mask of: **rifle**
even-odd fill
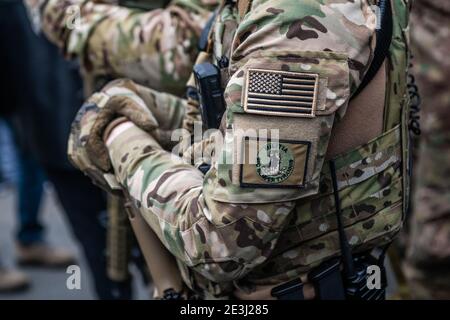
[[[183,281],[174,256],[167,250],[155,233],[147,223],[140,212],[134,207],[129,197],[126,197],[130,200],[126,201],[125,207],[128,213],[128,217],[149,270],[155,286],[154,291],[153,298],[165,300],[183,300]]]
[[[131,252],[132,243],[130,226],[125,209],[123,199],[117,196],[108,193],[107,200],[107,210],[108,214],[107,233],[107,273],[109,278],[114,281],[121,282],[129,278],[129,263]]]

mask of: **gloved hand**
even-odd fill
[[[110,184],[107,180],[105,174],[111,170],[111,164],[107,150],[103,140],[104,131],[108,124],[118,118],[125,117],[142,129],[147,132],[155,132],[159,125],[158,122],[143,100],[137,95],[135,85],[131,81],[125,80],[117,80],[105,87],[102,92],[94,94],[82,107],[79,111],[72,125],[71,132],[69,139],[68,152],[69,158],[76,167],[91,177],[98,186],[110,191]]]

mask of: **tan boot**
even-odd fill
[[[26,289],[29,287],[30,283],[29,279],[26,274],[19,271],[14,270],[0,269],[0,293],[4,293],[21,291]]]
[[[16,247],[17,251],[17,261],[19,265],[26,266],[39,266],[53,268],[63,268],[68,266],[74,263],[75,261],[74,255],[64,249],[59,248],[55,248],[43,243],[26,246],[18,244]]]

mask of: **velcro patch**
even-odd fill
[[[318,74],[308,73],[278,71],[261,69],[247,69],[244,103],[244,110],[248,113],[253,113],[280,116],[299,117],[306,117],[310,118],[315,116],[315,112],[318,88],[318,82],[319,78]]]
[[[304,186],[307,172],[307,165],[310,151],[311,143],[306,141],[280,140],[273,141],[269,140],[246,137],[243,143],[243,150],[242,154],[244,158],[243,164],[241,164],[240,179],[240,187],[253,187],[260,188],[264,187],[271,188],[300,188]]]

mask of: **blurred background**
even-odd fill
[[[29,287],[23,290],[0,292],[0,300],[34,299],[54,300],[65,299],[69,300],[76,299],[89,300],[98,298],[90,269],[84,257],[82,249],[71,231],[63,210],[51,184],[46,182],[40,211],[41,221],[46,227],[46,237],[50,243],[58,244],[73,253],[76,263],[80,267],[81,275],[80,289],[68,290],[66,283],[69,276],[65,268],[40,268],[23,266],[19,269],[28,276],[30,283]],[[17,230],[17,223],[15,214],[17,199],[17,193],[13,186],[2,185],[0,191],[0,254],[2,267],[11,270],[17,269],[16,255],[14,239],[14,230]],[[151,291],[142,281],[138,269],[131,267],[135,279],[133,285],[135,292],[133,298],[140,300],[149,299]]]

